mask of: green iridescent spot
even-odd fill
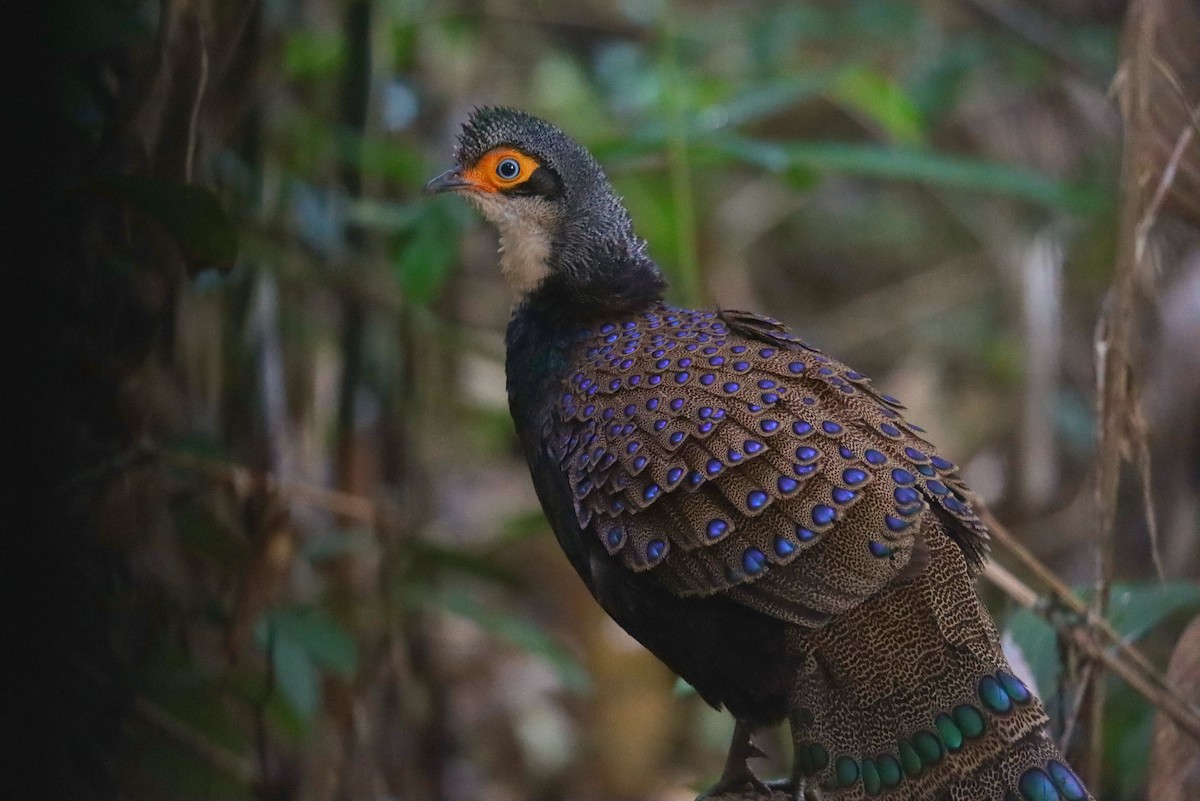
[[[944,713],[935,716],[934,725],[939,735],[949,751],[953,752],[959,750],[963,744],[963,734],[950,716]]]
[[[954,708],[952,714],[955,722],[966,738],[973,739],[982,736],[986,728],[986,722],[981,712],[972,705],[961,705]]]
[[[818,743],[812,743],[807,749],[809,759],[813,769],[813,774],[822,770],[828,765],[829,759],[828,752],[825,747]]]
[[[924,766],[921,758],[913,747],[909,742],[905,741],[900,743],[899,747],[900,759],[905,773],[910,777],[914,777],[920,774]]]
[[[854,783],[859,777],[859,765],[853,758],[844,755],[838,757],[835,763],[835,773],[838,785],[841,787],[847,787]]]
[[[878,756],[875,760],[880,778],[885,788],[892,788],[899,784],[903,777],[900,762],[893,756],[886,754]]]
[[[941,741],[932,733],[926,730],[921,730],[914,734],[912,738],[913,745],[923,764],[932,765],[940,761],[944,753]]]
[[[861,770],[863,784],[867,794],[873,796],[878,794],[882,788],[882,782],[875,764],[873,760],[868,759],[864,759],[862,763]]]
[[[795,753],[796,767],[802,776],[812,776],[815,772],[811,759],[810,750],[811,745],[802,745],[797,747]]]
[[[978,692],[981,699],[987,708],[993,712],[1000,714],[1004,714],[1010,711],[1012,707],[1012,700],[997,679],[989,675],[980,679],[978,686]]]

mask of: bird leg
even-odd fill
[[[766,756],[751,740],[751,728],[738,719],[733,732],[726,762],[721,776],[717,783],[704,792],[696,801],[714,801],[723,795],[741,795],[750,792],[760,793],[765,797],[770,797],[770,789],[753,773],[748,764],[750,759]]]

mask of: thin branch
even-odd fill
[[[1140,694],[1193,739],[1200,743],[1200,712],[1158,672],[1143,654],[1127,642],[1103,619],[1096,618],[1086,604],[1073,594],[1053,572],[1038,560],[985,510],[982,515],[991,532],[993,540],[1011,553],[1050,590],[1050,598],[1044,598],[1014,575],[994,561],[989,563],[984,576],[1021,606],[1037,613],[1083,654],[1102,665]],[[1066,616],[1054,612],[1064,607],[1075,614]]]
[[[136,698],[134,705],[135,711],[146,721],[185,747],[212,768],[235,779],[242,784],[251,785],[257,781],[258,773],[250,761],[213,742],[196,731],[162,707],[144,698]]]
[[[363,496],[297,481],[282,481],[272,474],[253,470],[244,466],[177,452],[163,452],[162,457],[167,464],[180,469],[201,473],[215,480],[236,488],[258,488],[265,493],[274,492],[285,498],[315,506],[347,519],[367,525],[374,525],[377,513],[376,504]]]

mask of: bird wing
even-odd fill
[[[943,517],[971,563],[978,568],[986,550],[986,529],[972,510],[954,465],[936,454],[917,427],[903,420],[900,401],[873,389],[865,377],[804,344],[776,320],[744,312],[695,311],[659,306],[637,317],[600,323],[582,332],[558,405],[551,448],[568,478],[579,526],[633,571],[650,571],[666,588],[681,596],[727,595],[762,612],[802,625],[815,626],[867,599],[888,584],[918,573],[928,560],[922,529]]]

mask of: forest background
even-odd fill
[[[458,199],[420,197],[422,183],[449,165],[455,132],[475,104],[511,104],[555,121],[599,156],[673,285],[673,300],[766,311],[900,396],[985,500],[1000,525],[993,571],[980,584],[1014,661],[1047,701],[1056,734],[1105,800],[1185,798],[1195,764],[1200,647],[1200,523],[1200,11],[1189,0],[921,0],[562,2],[374,0],[56,0],[38,4],[38,27],[10,26],[14,129],[5,182],[24,256],[12,259],[10,297],[37,319],[5,337],[17,359],[7,429],[17,471],[5,609],[23,643],[9,651],[22,676],[5,687],[11,774],[46,798],[439,800],[688,799],[716,777],[731,726],[607,620],[569,569],[541,516],[514,438],[503,391],[503,332],[512,299],[496,271],[495,238]],[[786,773],[785,741],[765,735],[768,773]]]

